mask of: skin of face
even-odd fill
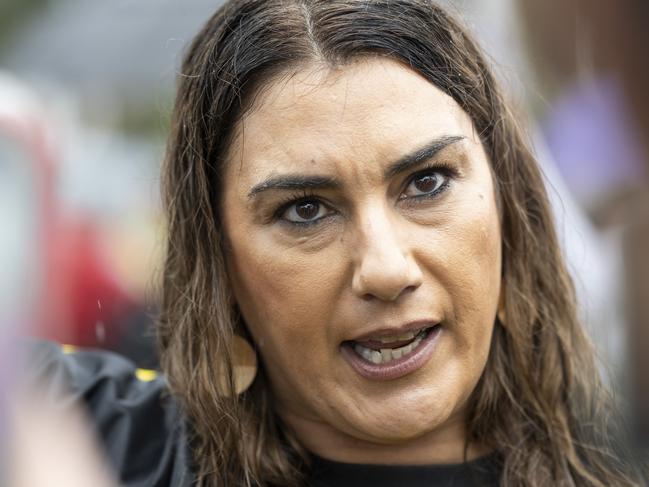
[[[466,404],[485,367],[501,288],[501,243],[500,222],[488,158],[468,115],[451,98],[415,72],[394,61],[370,57],[336,69],[313,64],[274,81],[261,92],[254,107],[238,125],[225,168],[221,209],[229,247],[225,255],[234,297],[259,352],[280,417],[308,449],[323,457],[344,462],[421,464],[458,462],[464,460]],[[420,319],[442,324],[431,358],[420,369],[393,380],[374,380],[361,376],[342,355],[341,343],[382,328],[395,328]],[[444,147],[431,157],[411,157],[432,144]],[[479,446],[470,445],[468,457],[480,455]],[[318,187],[299,188],[303,179]],[[410,161],[398,171],[394,163]]]

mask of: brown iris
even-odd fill
[[[310,220],[314,218],[319,212],[320,204],[316,201],[302,201],[304,202],[297,203],[295,209],[297,215],[302,219],[306,220]]]
[[[429,174],[418,177],[414,181],[414,185],[419,192],[425,193],[429,193],[434,191],[438,183],[438,179],[436,175]]]

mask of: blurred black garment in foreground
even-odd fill
[[[172,486],[179,487],[194,485],[195,477],[192,471],[186,424],[174,400],[167,392],[164,378],[151,370],[139,369],[123,357],[108,351],[78,349],[46,342],[29,343],[29,368],[27,380],[40,389],[40,395],[57,407],[62,409],[80,404],[87,410],[96,433],[105,449],[105,453],[121,485],[132,487]],[[318,487],[370,486],[374,487],[419,486],[436,487],[497,486],[500,472],[496,455],[492,454],[469,463],[452,465],[408,466],[362,465],[337,463],[313,456],[310,476],[306,485]]]
[[[29,343],[29,367],[27,380],[33,382],[39,393],[39,397],[44,397],[56,407],[65,409],[79,403],[85,407],[98,437],[105,448],[105,452],[121,484],[130,487],[174,486],[182,487],[191,485],[193,476],[190,471],[185,424],[174,401],[166,392],[164,379],[151,370],[137,369],[131,362],[113,352],[77,349],[46,342]]]

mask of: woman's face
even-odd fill
[[[362,60],[334,71],[315,66],[276,81],[262,92],[252,112],[240,123],[224,175],[223,218],[230,247],[226,257],[234,295],[260,353],[280,414],[310,449],[330,457],[318,438],[358,441],[368,444],[396,445],[447,431],[445,443],[464,440],[462,425],[468,399],[485,367],[500,293],[501,243],[499,220],[489,163],[469,116],[452,99],[416,73],[391,60]]]

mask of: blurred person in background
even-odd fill
[[[618,2],[570,0],[571,1],[519,2],[529,43],[535,56],[538,76],[542,81],[541,89],[547,101],[547,108],[543,116],[550,141],[550,148],[594,221],[602,231],[612,233],[620,239],[624,265],[623,300],[620,320],[627,323],[627,345],[624,357],[627,372],[620,375],[632,396],[636,438],[645,449],[649,446],[649,361],[646,351],[649,345],[649,178],[649,95],[646,88],[649,84],[649,61],[645,53],[649,40],[649,3],[635,0],[623,0]]]
[[[539,90],[535,63],[539,58],[529,51],[525,42],[525,26],[521,21],[516,0],[468,1],[462,3],[462,13],[467,15],[474,30],[487,49],[493,61],[497,77],[512,100],[512,108],[530,140],[530,144],[541,167],[557,226],[560,245],[577,292],[579,315],[596,347],[599,367],[608,382],[618,384],[620,375],[624,375],[626,327],[624,319],[621,315],[623,270],[619,245],[595,226],[584,206],[584,202],[566,177],[554,150],[549,150],[547,133],[544,129],[547,100]],[[458,8],[457,2],[449,2],[450,8]]]

